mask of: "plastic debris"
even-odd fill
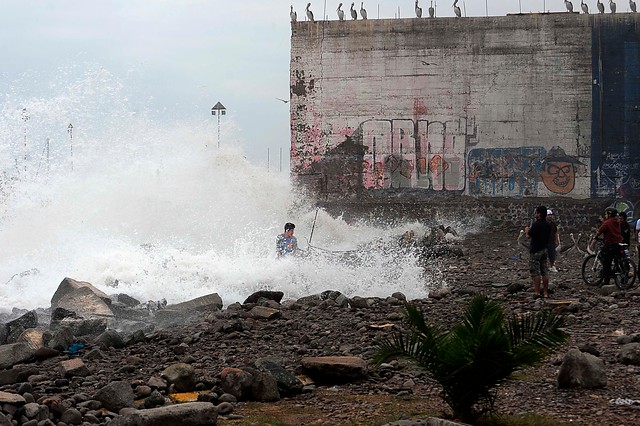
[[[77,355],[80,350],[84,348],[84,344],[80,343],[75,343],[70,345],[66,352],[71,355]]]

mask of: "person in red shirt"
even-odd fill
[[[617,218],[617,209],[609,207],[605,211],[604,216],[605,220],[599,228],[596,234],[596,238],[603,234],[604,238],[604,246],[602,251],[603,259],[603,271],[605,279],[605,285],[608,285],[611,277],[611,266],[614,256],[618,255],[620,251],[619,245],[622,241],[622,237],[621,233],[620,224]]]

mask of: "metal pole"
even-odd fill
[[[50,171],[50,139],[48,136],[46,139],[46,155],[47,173],[51,172]]]
[[[486,15],[488,18],[488,0],[485,0],[485,5]]]
[[[218,136],[217,147],[219,150],[220,146],[220,111],[218,111],[217,119],[218,131]]]
[[[24,170],[26,173],[27,167],[27,159],[28,155],[27,148],[28,150],[27,143],[27,123],[29,119],[29,116],[26,108],[23,108],[22,113],[22,119],[24,122]]]
[[[73,155],[73,133],[72,135],[73,127],[71,123],[70,123],[67,129],[68,133],[69,133],[70,145],[71,168],[72,172],[74,168]]]

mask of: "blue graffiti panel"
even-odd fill
[[[546,150],[541,147],[522,147],[520,148],[478,148],[470,150],[467,157],[469,193],[473,195],[488,196],[503,196],[508,197],[521,196],[536,196],[538,192],[538,183]]]

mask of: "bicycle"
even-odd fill
[[[619,244],[620,252],[615,254],[613,259],[611,271],[612,272],[615,284],[620,290],[628,290],[634,285],[636,277],[636,265],[630,257],[627,244]],[[582,278],[587,285],[596,286],[601,286],[604,280],[603,267],[603,256],[602,251],[604,246],[601,246],[596,252],[592,247],[597,240],[593,237],[591,242],[587,248],[588,254],[584,259],[582,266]]]

